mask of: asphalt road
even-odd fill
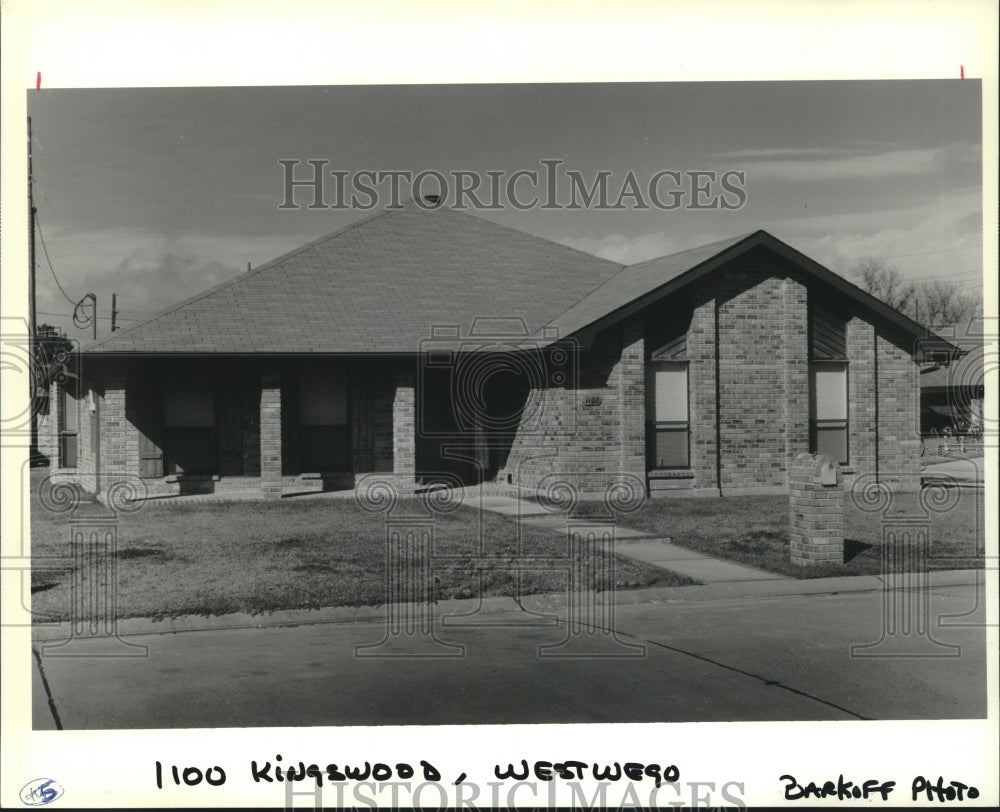
[[[934,645],[921,635],[907,637],[907,646],[925,646],[925,653],[958,655],[922,657],[852,657],[851,646],[879,641],[883,626],[883,593],[872,591],[846,594],[787,595],[701,601],[650,602],[618,607],[614,624],[621,642],[644,647],[644,656],[605,657],[623,648],[606,634],[596,632],[571,639],[576,650],[554,649],[565,657],[539,657],[539,646],[558,644],[568,635],[566,625],[525,626],[532,617],[523,613],[492,615],[487,628],[438,628],[439,639],[466,647],[460,657],[357,657],[354,646],[382,640],[387,627],[381,622],[324,623],[272,628],[214,630],[129,636],[129,642],[148,646],[148,657],[36,657],[33,697],[34,728],[94,729],[508,723],[984,718],[986,711],[986,652],[981,608],[961,620],[966,627],[932,628],[934,639],[957,650]],[[942,614],[961,615],[977,607],[975,586],[937,586],[925,595],[932,621]],[[406,654],[422,650],[427,638],[409,635],[379,653]]]

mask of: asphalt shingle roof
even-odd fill
[[[465,333],[476,317],[521,318],[532,333],[620,270],[622,265],[446,207],[425,209],[411,203],[400,209],[388,210],[315,241],[177,305],[144,322],[87,347],[89,353],[413,353],[435,324],[457,324]]]
[[[609,314],[626,306],[679,277],[746,239],[748,235],[737,237],[711,243],[625,267],[599,287],[589,293],[550,323],[563,336],[572,334]]]
[[[457,325],[465,336],[476,319],[521,319],[530,334],[545,342],[619,316],[708,272],[744,252],[760,245],[785,256],[805,271],[835,287],[916,337],[924,333],[919,325],[764,231],[711,243],[627,267],[448,207],[427,209],[410,202],[401,208],[387,210],[319,239],[166,310],[152,318],[87,347],[86,352],[99,354],[142,353],[408,354],[418,352],[435,325]]]

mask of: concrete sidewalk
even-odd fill
[[[68,623],[33,628],[33,724],[36,729],[104,729],[330,725],[878,719],[980,718],[985,714],[984,578],[981,569],[927,573],[925,589],[888,592],[881,576],[859,576],[797,580],[712,558],[634,530],[616,546],[618,553],[700,579],[701,585],[645,588],[592,595],[587,623],[574,627],[566,622],[580,597],[568,593],[444,601],[433,605],[433,638],[420,632],[420,622],[391,636],[386,607],[345,607],[163,620],[127,619],[117,623],[117,637],[102,638],[90,657],[74,657],[52,644],[67,640]],[[897,611],[926,612],[933,626],[898,642],[920,651],[916,659],[880,652],[890,600]],[[483,507],[536,527],[565,533],[566,519],[534,504],[502,497],[482,496]],[[394,608],[402,618],[425,618],[427,608],[405,603]],[[854,656],[852,646],[870,646],[873,656]]]
[[[438,614],[434,652],[451,656],[428,656],[426,636],[411,632],[388,640],[386,621],[318,622],[321,618],[254,628],[209,628],[199,633],[150,634],[127,622],[118,630],[125,642],[146,647],[139,656],[58,657],[43,653],[34,664],[33,723],[36,729],[103,729],[412,724],[459,724],[983,718],[986,698],[983,587],[937,584],[920,593],[933,623],[926,636],[901,641],[918,647],[924,656],[900,658],[897,650],[878,653],[879,640],[885,640],[882,591],[830,592],[847,584],[794,582],[824,589],[822,594],[779,594],[788,581],[760,581],[738,585],[763,591],[757,596],[722,599],[732,583],[673,589],[716,592],[712,599],[672,599],[647,589],[644,601],[617,605],[608,626],[589,626],[572,636],[556,600],[544,595],[513,612],[494,605],[481,615],[466,613],[460,626]],[[866,658],[851,652],[858,644],[872,649]],[[362,657],[358,645],[375,655]]]
[[[921,474],[921,482],[925,485],[933,483],[946,483],[961,487],[985,487],[985,460],[982,456],[977,458],[947,460],[940,462],[927,462]]]
[[[706,584],[779,580],[790,580],[785,576],[713,557],[672,543],[671,539],[657,537],[653,534],[627,527],[615,526],[615,553],[683,575]],[[512,518],[525,526],[565,533],[567,526],[567,514],[553,512],[533,501],[503,496],[483,496],[480,502],[482,509]]]

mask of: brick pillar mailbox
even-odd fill
[[[800,453],[792,461],[789,472],[790,502],[790,542],[792,563],[804,565],[829,562],[844,563],[844,493],[839,465],[830,456]]]

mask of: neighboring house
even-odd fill
[[[920,378],[921,432],[926,434],[949,432],[955,434],[975,434],[983,430],[984,369],[984,350],[987,337],[984,319],[980,317],[966,322],[935,328],[935,333],[947,346],[938,347],[935,341],[927,341],[921,360],[932,365],[922,368]]]
[[[80,385],[61,395],[64,432],[75,431],[75,477],[91,491],[117,476],[142,476],[152,494],[258,489],[270,497],[303,490],[348,489],[364,474],[383,473],[405,491],[432,481],[486,483],[531,493],[565,480],[582,492],[601,492],[608,484],[637,476],[653,496],[785,493],[789,459],[807,450],[829,453],[844,463],[848,477],[870,473],[900,489],[919,488],[918,365],[912,353],[922,327],[762,230],[627,267],[445,207],[427,208],[412,203],[384,211],[269,262],[84,350]]]

